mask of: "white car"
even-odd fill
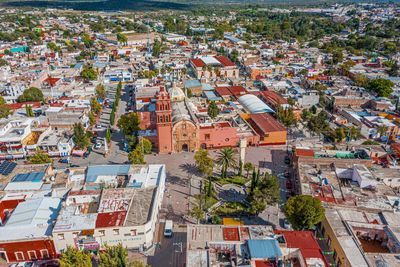
[[[97,124],[96,127],[97,129],[101,129],[102,127],[102,125],[101,124]]]
[[[95,149],[100,149],[102,145],[102,143],[101,142],[97,142],[95,145]]]

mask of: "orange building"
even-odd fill
[[[247,120],[248,122],[260,137],[259,145],[279,145],[286,144],[287,138],[287,132],[285,128],[273,117],[267,113],[259,113],[257,114],[249,114]]]

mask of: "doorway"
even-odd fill
[[[189,148],[187,144],[183,144],[182,147],[182,151],[187,152],[189,151]]]

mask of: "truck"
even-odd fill
[[[171,237],[173,233],[173,224],[172,220],[166,220],[165,223],[164,232],[164,236],[167,237]]]

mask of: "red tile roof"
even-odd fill
[[[260,94],[263,98],[275,105],[279,105],[288,104],[288,103],[287,99],[286,99],[279,94],[273,91],[261,91]]]
[[[15,110],[20,109],[23,107],[25,107],[27,105],[31,105],[33,109],[34,108],[38,108],[42,105],[41,104],[40,102],[21,102],[23,103],[19,103],[7,104],[7,105],[11,110]]]
[[[224,56],[215,56],[215,60],[216,58],[220,63],[226,67],[231,66],[235,66],[235,64],[228,58]]]
[[[232,92],[227,88],[229,87],[216,87],[215,91],[222,97],[227,96],[232,96]]]
[[[239,232],[237,227],[226,227],[224,228],[223,229],[223,239],[226,241],[238,241],[240,240],[239,236]]]
[[[127,212],[125,211],[116,211],[118,212],[103,213],[99,213],[96,220],[96,228],[112,227],[117,226],[122,226],[124,222]]]
[[[257,126],[257,128],[262,132],[258,134],[265,135],[271,132],[277,132],[286,131],[286,129],[271,115],[267,113],[260,113],[258,114],[250,114],[249,116],[250,120]]]
[[[193,58],[195,59],[190,59],[190,60],[195,67],[198,68],[203,68],[201,67],[205,66],[205,64],[202,60],[198,58]]]
[[[43,82],[49,84],[51,86],[57,85],[56,84],[60,79],[61,78],[57,78],[50,77],[46,78]]]
[[[312,231],[298,231],[278,230],[273,231],[277,234],[281,234],[285,237],[286,243],[288,248],[299,248],[304,259],[314,258],[318,258],[322,260],[327,267],[328,263],[322,253],[322,251],[316,240]]]
[[[297,156],[306,157],[314,157],[315,153],[314,152],[312,149],[296,149],[295,153],[296,153]]]
[[[268,261],[260,260],[256,260],[255,263],[255,267],[273,267],[276,265],[273,263]]]

